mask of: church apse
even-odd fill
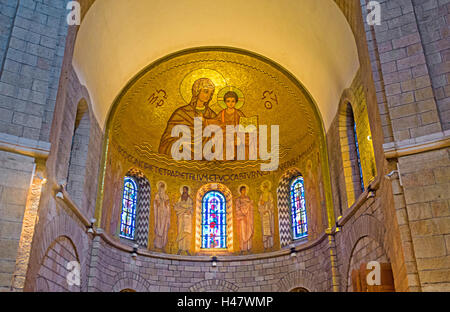
[[[101,226],[108,234],[132,245],[137,240],[119,238],[116,231],[120,216],[123,178],[131,168],[139,169],[149,182],[146,205],[150,212],[145,223],[137,217],[136,224],[148,224],[147,248],[151,251],[189,256],[222,254],[229,255],[242,255],[276,251],[285,246],[280,240],[279,187],[280,178],[293,167],[299,168],[305,179],[306,206],[311,232],[302,240],[310,241],[320,237],[333,219],[329,181],[324,173],[328,169],[322,121],[313,101],[302,85],[280,67],[270,61],[245,51],[221,48],[193,49],[169,56],[149,66],[129,82],[115,102],[110,114],[106,131],[104,172],[100,174],[103,181],[97,215],[101,215]],[[229,127],[249,130],[242,136],[232,132],[230,141],[217,139],[217,131],[205,136],[208,126],[225,131]],[[279,157],[278,166],[264,171],[262,165],[271,161],[263,157],[262,148]],[[278,144],[271,145],[275,138],[272,126],[279,126]],[[267,126],[267,142],[262,142],[261,125]],[[208,159],[205,152],[208,148],[215,157],[222,151],[224,156]],[[217,190],[213,197],[198,197],[210,195],[202,189]],[[193,133],[191,137],[183,137],[183,131]],[[174,153],[185,157],[176,159]],[[202,200],[209,201],[206,207]],[[197,147],[203,152],[199,156]],[[210,243],[202,243],[206,239]]]

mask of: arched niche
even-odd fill
[[[85,99],[83,99],[78,103],[74,126],[70,154],[68,171],[67,176],[67,190],[71,195],[76,203],[82,207],[85,207],[87,203],[83,202],[87,200],[85,196],[84,197],[85,192],[86,166],[87,166],[90,137],[91,120],[90,119],[89,107]]]
[[[201,248],[202,222],[202,205],[203,199],[206,194],[211,191],[218,191],[224,195],[226,201],[227,225],[226,231],[227,235],[227,246],[226,251],[230,252],[234,252],[233,236],[233,201],[231,192],[228,187],[222,184],[218,183],[211,183],[203,186],[197,191],[195,205],[195,251],[198,253],[203,253],[210,254],[223,252],[220,250],[205,250]]]
[[[211,13],[212,5],[201,0],[179,1],[175,3],[147,1],[134,1],[132,5],[126,0],[96,0],[85,15],[78,32],[74,53],[73,65],[82,83],[88,87],[94,106],[94,114],[102,128],[106,125],[109,111],[115,98],[135,74],[152,62],[177,51],[198,47],[213,46],[239,47],[268,57],[286,68],[305,85],[317,102],[324,120],[325,129],[328,129],[337,111],[337,100],[345,89],[350,86],[359,68],[358,51],[352,30],[340,8],[333,0],[296,0],[266,1],[263,6],[259,0],[250,0],[246,1],[232,0],[220,8],[220,16],[233,16],[232,22]],[[148,12],[152,12],[152,18],[148,18]],[[264,25],[263,30],[255,25]]]
[[[219,47],[210,47],[185,50],[165,57],[146,67],[129,82],[113,105],[108,118],[105,136],[96,214],[102,228],[111,234],[116,227],[111,225],[112,211],[117,211],[120,198],[117,189],[121,188],[122,178],[130,167],[139,169],[147,177],[151,187],[151,195],[148,249],[155,250],[155,223],[153,215],[155,211],[154,200],[157,193],[157,185],[161,182],[166,183],[170,209],[179,201],[181,186],[188,185],[192,197],[206,185],[215,183],[225,185],[234,197],[238,197],[240,185],[247,185],[254,209],[255,235],[253,239],[252,253],[274,251],[280,248],[280,238],[277,208],[277,183],[288,167],[299,166],[306,173],[308,167],[317,170],[312,178],[305,174],[306,186],[313,184],[315,188],[323,190],[319,210],[324,227],[334,223],[328,165],[328,156],[322,117],[313,98],[300,82],[281,66],[260,55],[239,49]],[[265,162],[260,158],[256,160],[177,160],[165,152],[172,149],[161,147],[165,133],[170,131],[169,125],[180,116],[187,116],[182,122],[189,121],[189,109],[195,94],[194,87],[199,79],[209,80],[214,92],[207,107],[216,115],[209,119],[218,120],[225,108],[223,94],[231,89],[242,95],[239,109],[244,120],[267,126],[269,149],[277,153],[279,162],[273,171],[264,171],[261,165]],[[266,243],[261,237],[263,224],[259,211],[263,185],[270,185],[269,192],[274,200],[274,216],[273,243]],[[167,245],[155,251],[175,254],[180,250],[177,246],[177,215],[170,211]],[[271,147],[272,125],[279,126],[279,142]],[[191,237],[193,243],[188,253],[198,253],[196,234]],[[236,239],[230,238],[235,245],[228,250],[236,252]]]

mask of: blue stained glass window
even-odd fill
[[[138,190],[136,182],[131,177],[125,177],[124,180],[123,196],[122,203],[121,221],[120,226],[120,236],[129,239],[134,239],[135,230],[136,224],[136,214]]]
[[[359,171],[361,187],[361,190],[364,191],[364,186],[362,170],[361,163],[359,148],[358,138],[357,137],[356,124],[353,120],[353,131],[355,142],[357,158],[357,160]]]
[[[224,195],[218,191],[210,191],[203,196],[202,203],[202,248],[227,248],[226,218],[226,201]]]
[[[294,240],[306,237],[308,229],[307,223],[306,206],[305,199],[304,180],[302,176],[297,176],[291,183],[291,211],[292,231]]]

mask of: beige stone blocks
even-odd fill
[[[412,247],[417,265],[422,290],[444,290],[450,282],[450,264],[449,260],[450,250],[447,242],[450,231],[450,211],[449,207],[450,195],[450,179],[449,171],[450,165],[448,148],[400,158],[399,161],[408,213],[409,227],[413,243]]]
[[[416,258],[429,258],[446,256],[447,254],[446,246],[444,236],[438,235],[437,236],[413,237],[414,247]],[[421,269],[419,267],[419,272]]]
[[[0,290],[4,290],[9,289],[11,282],[14,269],[22,226],[22,222],[29,188],[31,180],[31,176],[34,166],[34,162],[33,158],[8,152],[0,151]]]
[[[432,218],[432,211],[430,205],[430,203],[418,203],[414,204],[408,205],[408,217],[410,222],[419,220],[428,219]]]

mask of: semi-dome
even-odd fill
[[[228,200],[228,234],[227,251],[233,253],[241,251],[238,243],[239,231],[232,225],[238,222],[232,211],[243,186],[256,211],[262,194],[266,191],[275,199],[280,188],[280,181],[289,169],[304,177],[305,186],[310,190],[306,206],[308,215],[312,215],[309,238],[314,239],[323,233],[328,224],[326,200],[330,200],[329,181],[324,173],[328,170],[322,119],[316,105],[301,83],[287,71],[272,61],[245,50],[221,47],[209,47],[185,50],[168,56],[149,65],[130,81],[117,98],[112,107],[106,127],[105,162],[103,198],[103,211],[117,214],[120,200],[112,200],[123,176],[135,176],[149,183],[148,196],[154,201],[163,184],[164,194],[173,205],[178,201],[185,187],[195,203],[194,211],[201,211],[202,198],[208,190],[221,189]],[[175,209],[170,210],[168,218],[173,226],[167,229],[168,240],[162,247],[154,244],[157,233],[157,204],[151,202],[152,212],[149,228],[148,248],[176,254],[179,235],[175,226],[179,220]],[[272,227],[274,243],[269,249],[263,245],[263,216],[255,213],[251,252],[275,251],[284,245],[279,236],[280,221],[275,213]],[[190,220],[192,229],[192,241],[189,248],[189,254],[202,254],[209,251],[200,247],[202,219],[199,213]],[[104,223],[105,229],[115,235],[119,216],[113,216]],[[242,136],[227,133],[230,126],[237,131],[239,126],[248,131]],[[223,136],[212,139],[205,135],[209,126],[213,128],[214,136]],[[232,99],[233,104],[226,103],[227,97]],[[204,89],[209,93],[202,99]],[[237,155],[241,147],[243,152]]]

